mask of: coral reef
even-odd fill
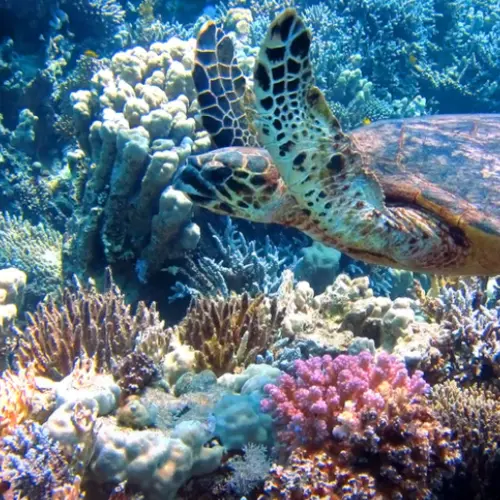
[[[23,304],[27,277],[25,273],[15,268],[0,269],[0,372],[6,368],[7,358],[13,350],[15,346],[15,339],[13,326],[19,310]]]
[[[440,355],[440,350],[433,344],[441,337],[438,326],[429,324],[419,317],[419,302],[408,297],[402,297],[392,300],[388,297],[376,297],[369,285],[369,279],[365,276],[352,279],[344,274],[338,275],[333,284],[329,285],[322,294],[316,295],[308,282],[301,281],[295,284],[291,272],[284,272],[278,296],[278,302],[285,311],[281,329],[283,336],[289,336],[289,341],[284,339],[272,346],[271,351],[274,356],[272,363],[286,371],[290,363],[306,354],[310,355],[335,354],[350,352],[354,353],[366,349],[373,351],[378,348],[400,355],[410,366],[430,365],[431,354],[435,357]],[[298,354],[299,343],[303,354]]]
[[[82,200],[70,224],[70,237],[66,247],[67,268],[80,275],[93,271],[104,253],[107,263],[124,265],[127,261],[135,269],[139,280],[144,282],[161,269],[167,259],[180,256],[196,247],[200,236],[198,226],[191,222],[192,204],[183,194],[167,186],[177,167],[188,155],[206,151],[210,146],[210,139],[195,121],[195,94],[191,74],[193,59],[193,40],[186,42],[174,37],[164,43],[154,43],[147,49],[139,47],[114,54],[110,67],[98,71],[92,79],[91,89],[78,91],[71,94],[74,124],[80,146],[91,163],[86,180]]]
[[[244,395],[236,394],[226,394],[220,400],[214,408],[214,414],[216,421],[215,434],[220,440],[223,446],[228,450],[241,450],[250,443],[258,444],[266,446],[270,446],[273,442],[272,421],[271,416],[260,411],[261,396],[257,394]]]
[[[271,1],[267,2],[229,0],[228,6],[249,7],[254,18],[250,26],[250,38],[253,44],[259,44],[271,19],[284,7],[291,6],[297,7],[315,36],[311,51],[316,77],[344,128],[348,129],[378,120],[393,117],[416,116],[430,112],[452,113],[461,112],[489,112],[497,110],[500,103],[500,94],[497,86],[491,83],[497,80],[500,68],[494,55],[498,49],[498,4],[493,0],[489,0],[477,5],[469,2],[424,0],[409,5],[383,0],[307,3],[291,0],[284,2]]]
[[[456,486],[455,497],[466,498],[493,498],[499,490],[499,478],[498,480],[500,451],[499,447],[500,439],[500,401],[497,394],[485,389],[475,386],[463,389],[454,381],[447,381],[442,384],[436,385],[432,390],[432,406],[442,423],[452,429],[454,439],[458,441],[462,454],[462,460],[458,466],[460,471],[465,470],[465,477],[461,477]]]
[[[266,349],[270,344],[280,325],[282,318],[276,299],[272,299],[268,305],[263,294],[253,300],[246,294],[228,299],[197,299],[189,310],[185,318],[177,328],[177,333],[182,342],[191,346],[195,349],[195,355],[197,370],[210,369],[218,375],[233,371],[239,366],[243,367],[253,362],[258,354]]]
[[[25,366],[32,363],[37,373],[59,380],[72,371],[75,361],[82,356],[94,358],[97,370],[113,370],[120,360],[133,351],[140,336],[147,337],[150,329],[156,332],[163,329],[163,323],[160,319],[154,305],[149,309],[143,302],[139,303],[135,312],[126,303],[123,295],[112,281],[105,293],[99,293],[94,287],[84,288],[76,280],[76,292],[65,289],[61,305],[53,300],[38,305],[37,310],[32,314],[28,314],[29,323],[23,332],[19,331],[20,343],[16,356],[20,365]]]
[[[289,448],[291,455],[286,465],[273,467],[270,480],[266,482],[265,491],[273,498],[295,498],[309,491],[319,495],[362,494],[369,498],[376,496],[426,498],[441,484],[443,477],[451,475],[460,456],[456,444],[450,442],[451,431],[440,424],[430,409],[425,396],[429,388],[418,371],[410,377],[403,363],[393,356],[381,352],[376,358],[367,352],[354,356],[339,356],[333,360],[329,356],[296,361],[296,376],[283,375],[277,384],[265,387],[271,398],[262,401],[263,409],[271,412],[276,420],[279,440]]]
[[[62,234],[42,224],[34,225],[20,217],[12,216],[7,213],[0,213],[0,236],[2,243],[0,251],[0,267],[7,267],[11,266],[27,273],[26,299],[27,303],[31,304],[43,298],[48,294],[58,294],[63,281],[62,272]]]
[[[0,447],[0,479],[3,485],[7,485],[7,491],[3,491],[5,498],[20,499],[24,498],[46,500],[55,500],[59,499],[76,500],[80,497],[80,478],[75,475],[57,443],[48,437],[47,433],[38,424],[33,423],[18,427],[13,435],[2,439]]]
[[[36,386],[34,376],[32,370],[20,370],[17,374],[9,370],[2,373],[0,380],[0,437],[11,434],[18,426],[30,417],[32,409],[32,403],[33,393]]]
[[[103,423],[98,433],[95,454],[90,466],[90,475],[99,482],[116,484],[126,481],[131,485],[139,487],[149,499],[173,500],[180,486],[191,477],[209,473],[217,469],[221,461],[223,448],[217,445],[212,447],[204,446],[210,438],[210,432],[202,423],[185,421],[179,424],[170,435],[156,430],[132,430],[120,429],[110,421]]]
[[[296,256],[295,250],[299,245],[281,241],[277,245],[266,234],[263,242],[261,239],[248,240],[237,224],[227,217],[224,222],[223,230],[219,232],[209,223],[206,231],[211,233],[211,240],[205,237],[201,240],[197,254],[192,258],[188,258],[185,265],[177,270],[177,274],[182,277],[182,281],[178,281],[173,288],[176,293],[172,296],[171,300],[188,296],[194,297],[220,295],[228,297],[231,292],[240,293],[246,292],[253,296],[260,294],[275,295],[280,287],[284,270],[295,268],[299,261]]]
[[[150,384],[153,379],[158,377],[158,369],[153,360],[142,352],[135,351],[130,353],[122,359],[116,368],[114,374],[123,393],[129,395],[141,392],[146,386]]]
[[[227,488],[231,491],[239,495],[248,495],[258,486],[263,482],[271,467],[271,462],[267,454],[266,449],[263,445],[250,444],[243,447],[244,457],[235,457],[229,462],[229,466],[232,470],[231,476],[227,483]]]
[[[498,377],[500,373],[500,365],[498,361],[498,355],[500,348],[500,308],[495,304],[488,306],[482,303],[482,299],[487,298],[478,281],[470,281],[459,280],[456,284],[448,283],[437,292],[430,290],[434,297],[427,296],[421,298],[422,307],[429,317],[437,323],[439,334],[432,342],[432,346],[441,356],[434,356],[426,370],[434,381],[441,381],[447,378],[455,379],[463,385],[469,385],[475,381],[482,383],[489,382],[498,386]]]

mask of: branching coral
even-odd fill
[[[42,427],[33,423],[28,425],[18,427],[13,435],[5,438],[1,441],[0,456],[0,478],[3,485],[8,485],[8,490],[5,494],[5,498],[11,498],[15,500],[28,499],[47,500],[77,500],[80,496],[80,478],[73,473],[70,466],[64,457],[58,444],[49,437]]]
[[[483,293],[478,283],[461,281],[454,284],[449,284],[442,288],[437,298],[424,298],[421,302],[426,312],[439,324],[440,336],[434,341],[434,345],[442,355],[439,365],[429,366],[434,380],[441,380],[445,377],[451,377],[464,385],[477,381],[490,381],[496,385],[500,371],[500,365],[498,361],[500,352],[500,306],[488,307],[482,304]]]
[[[429,388],[418,371],[410,378],[403,363],[396,358],[383,353],[376,358],[365,352],[355,356],[340,356],[333,360],[329,356],[296,362],[296,376],[283,375],[277,385],[265,386],[270,398],[262,402],[263,409],[272,412],[276,419],[279,440],[291,448],[291,456],[287,465],[273,469],[271,480],[267,484],[267,492],[274,498],[298,498],[310,489],[320,495],[341,495],[348,486],[350,494],[341,498],[354,498],[363,491],[367,499],[379,495],[391,498],[426,498],[440,483],[444,474],[453,472],[458,455],[457,446],[449,442],[450,431],[441,425],[428,406],[425,395]],[[285,496],[279,496],[279,488],[285,489]],[[312,476],[306,473],[319,467]],[[299,479],[295,482],[288,482],[294,477]]]
[[[500,446],[500,399],[493,392],[474,386],[463,389],[454,381],[448,381],[432,388],[432,406],[442,423],[452,429],[454,437],[459,441],[463,459],[459,467],[467,472],[464,480],[459,482],[460,488],[466,488],[465,493],[461,492],[460,498],[492,498],[497,495],[499,484],[498,476],[499,470]]]
[[[277,300],[273,299],[267,306],[264,294],[252,300],[247,293],[240,296],[227,299],[214,298],[210,299],[197,299],[189,310],[185,319],[177,328],[177,332],[182,342],[190,345],[195,349],[197,370],[211,369],[218,375],[231,372],[236,368],[246,366],[254,361],[256,356],[268,347],[273,337],[277,335],[282,318],[282,312],[278,308]]]
[[[133,313],[131,307],[125,303],[124,297],[116,285],[110,284],[108,290],[101,294],[94,287],[84,288],[77,282],[77,288],[75,292],[66,289],[60,305],[52,300],[39,305],[35,313],[29,315],[29,323],[24,332],[20,332],[20,345],[17,354],[17,358],[22,367],[32,363],[37,373],[57,379],[60,379],[72,371],[75,361],[82,356],[93,357],[99,370],[105,369],[112,370],[120,360],[133,351],[139,336],[150,329],[164,329],[154,305],[150,309],[142,302],[138,303],[137,310]]]
[[[263,242],[255,240],[249,240],[231,219],[227,218],[222,231],[217,231],[210,223],[207,228],[211,234],[210,241],[206,237],[201,240],[199,253],[194,259],[188,258],[186,265],[178,270],[187,284],[177,282],[174,288],[175,294],[171,300],[187,295],[196,296],[216,295],[220,294],[227,298],[233,292],[240,293],[247,292],[252,296],[263,293],[269,296],[276,294],[282,281],[283,271],[288,268],[294,268],[299,260],[296,256],[296,248],[291,244],[275,244],[267,234]]]

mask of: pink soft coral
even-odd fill
[[[451,440],[451,432],[438,421],[425,396],[429,388],[418,371],[410,378],[403,363],[393,356],[382,354],[375,358],[367,352],[356,356],[340,356],[333,360],[328,356],[297,362],[295,376],[285,375],[274,385],[265,386],[270,397],[262,402],[262,408],[272,413],[278,428],[278,439],[288,446],[289,455],[284,463],[274,466],[265,485],[266,498],[292,499],[308,497],[353,499],[358,498],[411,498],[417,500],[428,499],[441,484],[443,477],[451,476],[460,457],[457,443]]]
[[[359,430],[361,418],[366,418],[369,413],[375,417],[385,410],[388,404],[396,400],[410,403],[425,394],[429,388],[423,379],[421,372],[416,372],[410,378],[403,362],[393,356],[383,353],[374,358],[370,353],[365,352],[355,356],[343,355],[333,359],[329,356],[317,357],[304,361],[297,361],[295,367],[295,377],[283,374],[277,385],[267,385],[265,389],[271,398],[262,400],[262,410],[273,413],[280,428],[279,440],[290,445],[311,444],[320,444],[331,436],[341,438],[347,433]]]

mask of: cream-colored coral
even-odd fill
[[[58,406],[62,405],[91,399],[96,401],[99,415],[106,415],[112,412],[117,408],[121,390],[114,380],[113,376],[107,373],[97,373],[95,364],[92,359],[84,358],[80,358],[75,364],[73,371],[66,377],[59,382],[56,387],[56,401]]]
[[[210,447],[203,446],[210,438],[210,434],[202,422],[185,421],[178,425],[171,434],[157,430],[132,430],[118,427],[114,419],[105,419],[99,429],[94,456],[89,468],[91,478],[99,483],[108,484],[118,484],[124,481],[138,488],[151,500],[173,500],[176,496],[178,489],[190,478],[195,475],[209,474],[219,467],[224,449],[217,445]]]
[[[76,464],[83,470],[89,463],[93,453],[96,436],[96,425],[99,408],[98,404],[95,399],[90,398],[86,399],[82,398],[81,400],[66,403],[61,406],[51,415],[43,426],[50,436],[59,443],[66,458]]]
[[[194,104],[196,96],[192,77],[194,40],[184,41],[174,37],[164,43],[154,43],[148,48],[137,47],[114,54],[110,68],[101,69],[93,76],[91,91],[72,93],[75,123],[81,123],[91,110],[95,121],[88,126],[89,133],[78,135],[80,146],[92,159],[91,175],[86,187],[91,206],[82,207],[84,222],[78,221],[78,232],[71,241],[80,248],[69,250],[71,254],[80,257],[78,266],[90,265],[94,251],[89,245],[98,238],[102,241],[107,262],[112,262],[135,259],[138,264],[139,279],[144,280],[159,270],[167,257],[181,254],[197,245],[199,232],[192,227],[190,210],[183,210],[187,203],[180,203],[179,196],[175,207],[164,207],[172,197],[172,190],[166,192],[168,183],[176,169],[190,154],[206,152],[211,146],[208,134],[195,119],[197,108]],[[157,214],[151,226],[151,214]],[[96,202],[102,194],[100,204]]]

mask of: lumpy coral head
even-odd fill
[[[262,401],[261,406],[264,411],[272,413],[278,428],[278,436],[281,441],[291,446],[302,445],[319,445],[332,436],[337,439],[342,439],[361,429],[361,421],[371,415],[375,419],[392,405],[408,404],[419,400],[429,389],[420,372],[416,372],[410,377],[403,362],[394,356],[384,353],[375,357],[366,351],[355,356],[341,355],[333,359],[329,356],[315,357],[306,361],[298,360],[295,365],[295,376],[284,374],[276,385],[268,384],[265,389],[269,397]]]

